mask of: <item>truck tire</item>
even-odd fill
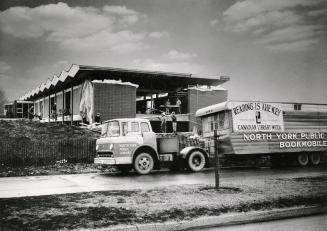
[[[282,159],[280,155],[276,154],[272,154],[271,156],[270,154],[270,159],[271,165],[273,168],[277,168],[281,167],[282,164],[281,163]]]
[[[150,154],[143,152],[137,155],[134,161],[134,168],[136,172],[142,175],[145,175],[150,173],[154,166],[154,162],[153,158]]]
[[[123,165],[118,165],[117,168],[118,170],[125,174],[131,171],[133,167],[134,166],[125,164]]]
[[[205,155],[202,152],[198,151],[194,151],[190,153],[188,157],[187,162],[188,169],[194,172],[196,172],[200,171],[205,167],[206,161]]]
[[[308,165],[309,161],[309,158],[307,153],[302,152],[301,154],[300,152],[297,156],[297,162],[300,166],[304,166]]]
[[[320,153],[311,153],[309,157],[310,159],[310,163],[313,165],[319,165],[321,161],[321,158]]]

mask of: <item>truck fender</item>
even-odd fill
[[[138,153],[143,150],[150,151],[155,155],[154,157],[158,160],[159,160],[159,156],[156,150],[156,149],[149,145],[143,145],[139,147],[134,151],[133,156],[133,161],[135,157],[137,153]]]
[[[190,146],[188,147],[183,148],[180,152],[182,158],[185,159],[186,159],[188,155],[194,151],[199,151],[205,154],[206,157],[209,158],[208,153],[203,149],[199,147]]]

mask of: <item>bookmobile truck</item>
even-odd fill
[[[319,165],[325,157],[327,153],[327,105],[323,104],[275,103],[261,102],[227,101],[200,109],[196,112],[196,116],[201,119],[203,134],[203,138],[207,139],[209,143],[213,138],[214,129],[218,131],[219,140],[218,150],[219,154],[239,156],[257,156],[261,155],[270,156],[271,163],[276,166],[287,164],[296,161],[300,166],[313,165]]]
[[[172,169],[186,168],[195,172],[200,171],[205,167],[209,166],[214,157],[214,130],[218,132],[218,151],[219,155],[238,157],[247,155],[251,157],[256,156],[268,155],[275,166],[293,160],[302,166],[320,164],[327,151],[327,105],[317,104],[305,104],[283,103],[228,101],[200,109],[196,112],[196,116],[201,119],[202,133],[200,137],[190,133],[154,133],[149,120],[138,118],[114,119],[102,124],[102,137],[97,140],[95,163],[102,165],[113,165],[123,172],[129,172],[133,167],[138,174],[148,174],[154,169],[159,169],[163,166],[167,166]]]
[[[113,165],[123,172],[129,172],[133,167],[138,174],[146,174],[150,173],[152,169],[160,169],[163,165],[175,169],[185,167],[194,172],[201,171],[209,162],[208,152],[199,145],[199,139],[192,138],[193,133],[154,133],[149,120],[140,118],[121,118],[105,122],[102,127],[102,137],[96,141],[96,156],[93,163],[104,165]]]

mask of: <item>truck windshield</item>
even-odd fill
[[[106,136],[108,125],[108,123],[103,123],[101,126],[101,136]]]
[[[111,121],[109,122],[108,123],[107,136],[112,137],[116,137],[120,135],[120,131],[119,122],[117,121]]]

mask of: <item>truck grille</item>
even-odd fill
[[[113,152],[100,152],[102,153],[98,153],[97,156],[100,157],[113,157]]]

